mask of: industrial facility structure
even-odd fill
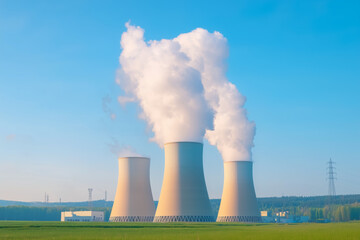
[[[118,183],[114,202],[109,221],[114,222],[150,222],[154,220],[155,208],[150,183],[150,159],[143,157],[123,157],[118,159],[119,168]]]
[[[119,170],[118,183],[114,202],[109,221],[114,222],[209,222],[215,221],[210,203],[205,181],[203,169],[203,144],[196,142],[172,142],[165,144],[165,165],[163,182],[156,213],[150,184],[150,159],[143,157],[128,157],[118,158]],[[257,204],[256,196],[253,181],[253,161],[224,161],[224,184],[222,198],[217,219],[218,222],[261,222],[262,220]]]
[[[209,199],[204,176],[203,167],[203,144],[195,142],[174,142],[165,144],[165,166],[163,183],[159,200],[154,220],[154,222],[210,222],[215,220],[213,214]]]
[[[253,161],[229,161],[224,163],[224,181],[223,192],[221,202],[217,219],[218,222],[262,222],[261,218],[257,203],[255,191],[253,181],[253,176],[252,172]]]
[[[291,215],[289,211],[276,212],[274,213],[271,211],[261,211],[261,216],[263,224],[264,223],[304,223],[309,222],[309,216],[301,216]],[[326,221],[326,219],[322,219],[324,220],[325,223]]]
[[[61,221],[70,222],[103,222],[104,220],[104,212],[100,211],[63,211],[65,212],[61,212]]]

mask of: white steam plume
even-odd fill
[[[133,97],[138,101],[142,111],[141,117],[145,119],[154,132],[153,140],[162,147],[164,143],[182,141],[202,142],[206,129],[212,128],[213,118],[213,114],[205,98],[200,72],[189,65],[190,61],[187,55],[180,51],[181,46],[178,42],[171,40],[151,41],[147,43],[143,39],[144,29],[126,24],[127,31],[122,34],[121,41],[121,46],[123,50],[120,56],[121,70],[120,68],[117,81],[131,98]]]
[[[152,41],[145,43],[143,37],[144,32],[141,28],[127,25],[128,30],[122,35],[121,44],[123,51],[120,57],[122,68],[119,72],[119,77],[118,81],[126,92],[137,99],[143,111],[142,116],[152,128],[155,135],[154,139],[161,147],[163,143],[175,141],[194,141],[201,142],[206,130],[206,137],[212,145],[216,145],[225,161],[251,161],[251,150],[255,133],[255,123],[249,121],[244,108],[245,98],[239,92],[234,84],[230,83],[226,77],[226,60],[228,56],[227,40],[218,32],[210,33],[203,29],[199,28],[189,33],[179,35],[177,38],[170,40]]]
[[[228,49],[227,40],[218,32],[210,33],[206,30],[198,28],[192,32],[180,35],[175,39],[181,46],[181,51],[185,53],[190,59],[190,64],[201,73],[202,81],[205,91],[205,96],[215,113],[214,124],[214,130],[207,130],[206,137],[212,145],[216,145],[222,155],[224,161],[248,161],[252,160],[251,153],[255,132],[255,123],[248,120],[246,111],[244,105],[246,100],[237,89],[235,85],[229,82],[226,76],[226,60],[228,56]]]
[[[139,154],[134,148],[128,145],[122,145],[114,138],[112,138],[112,142],[107,144],[111,152],[119,158],[122,157],[143,157],[143,155]]]

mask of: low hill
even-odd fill
[[[340,195],[330,198],[327,196],[310,196],[306,197],[298,196],[271,197],[263,198],[258,198],[259,209],[277,208],[296,207],[300,206],[303,207],[323,207],[330,204],[341,205],[347,204],[360,203],[360,194],[355,194],[351,195]],[[18,201],[0,200],[0,206],[22,206],[45,207],[88,207],[89,205],[88,201],[78,202],[52,202],[48,203],[40,202],[26,202]],[[92,201],[92,207],[112,207],[114,201],[95,200],[97,201]],[[221,199],[211,199],[211,203],[214,209],[218,209]],[[157,205],[157,201],[155,201],[155,205]]]
[[[355,195],[343,195],[330,198],[326,196],[306,197],[282,197],[260,198],[258,199],[258,203],[260,210],[279,211],[290,211],[292,214],[300,216],[309,216],[314,221],[325,216],[324,214],[330,215],[327,217],[333,219],[336,221],[346,221],[354,219],[360,219],[360,209],[359,205],[360,201],[360,194]],[[31,202],[10,201],[0,200],[0,220],[15,220],[48,221],[59,221],[61,212],[64,211],[80,211],[87,210],[104,211],[106,222],[109,218],[113,202],[111,201],[105,201],[103,200],[93,201],[90,209],[88,202],[73,202],[53,203]],[[214,212],[214,216],[216,216],[220,205],[220,199],[212,199],[211,204]],[[349,212],[347,218],[340,216],[342,212]],[[330,202],[334,207],[330,212],[327,206]],[[157,205],[157,200],[154,204]]]

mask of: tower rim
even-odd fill
[[[140,157],[132,156],[129,156],[125,157],[119,157],[118,160],[123,159],[129,159],[133,160],[138,159],[146,159],[150,160],[150,157]]]
[[[173,144],[184,143],[199,144],[203,145],[203,142],[188,141],[170,141],[172,142],[168,142],[164,143],[164,146],[167,145]]]

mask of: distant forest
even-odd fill
[[[9,206],[5,207],[0,207],[0,220],[10,220],[33,221],[61,221],[61,211],[86,211],[90,210],[97,211],[101,211],[105,212],[105,221],[108,221],[110,215],[111,207],[95,207],[91,208],[87,207],[44,207],[22,206]]]
[[[259,209],[262,211],[269,211],[273,213],[281,211],[289,211],[291,215],[302,216],[309,216],[311,221],[322,221],[326,219],[333,221],[343,221],[360,220],[360,194],[355,195],[341,195],[333,197],[324,196],[308,197],[282,197],[260,198],[258,200]],[[88,202],[60,203],[44,203],[36,202],[32,203],[16,202],[0,200],[0,220],[13,220],[46,221],[60,221],[61,211],[79,211],[84,210],[105,211],[105,220],[106,222],[109,218],[113,202],[106,202],[102,200],[92,202],[92,208],[88,207]],[[212,199],[211,204],[214,211],[214,215],[217,215],[220,203],[220,199]]]

